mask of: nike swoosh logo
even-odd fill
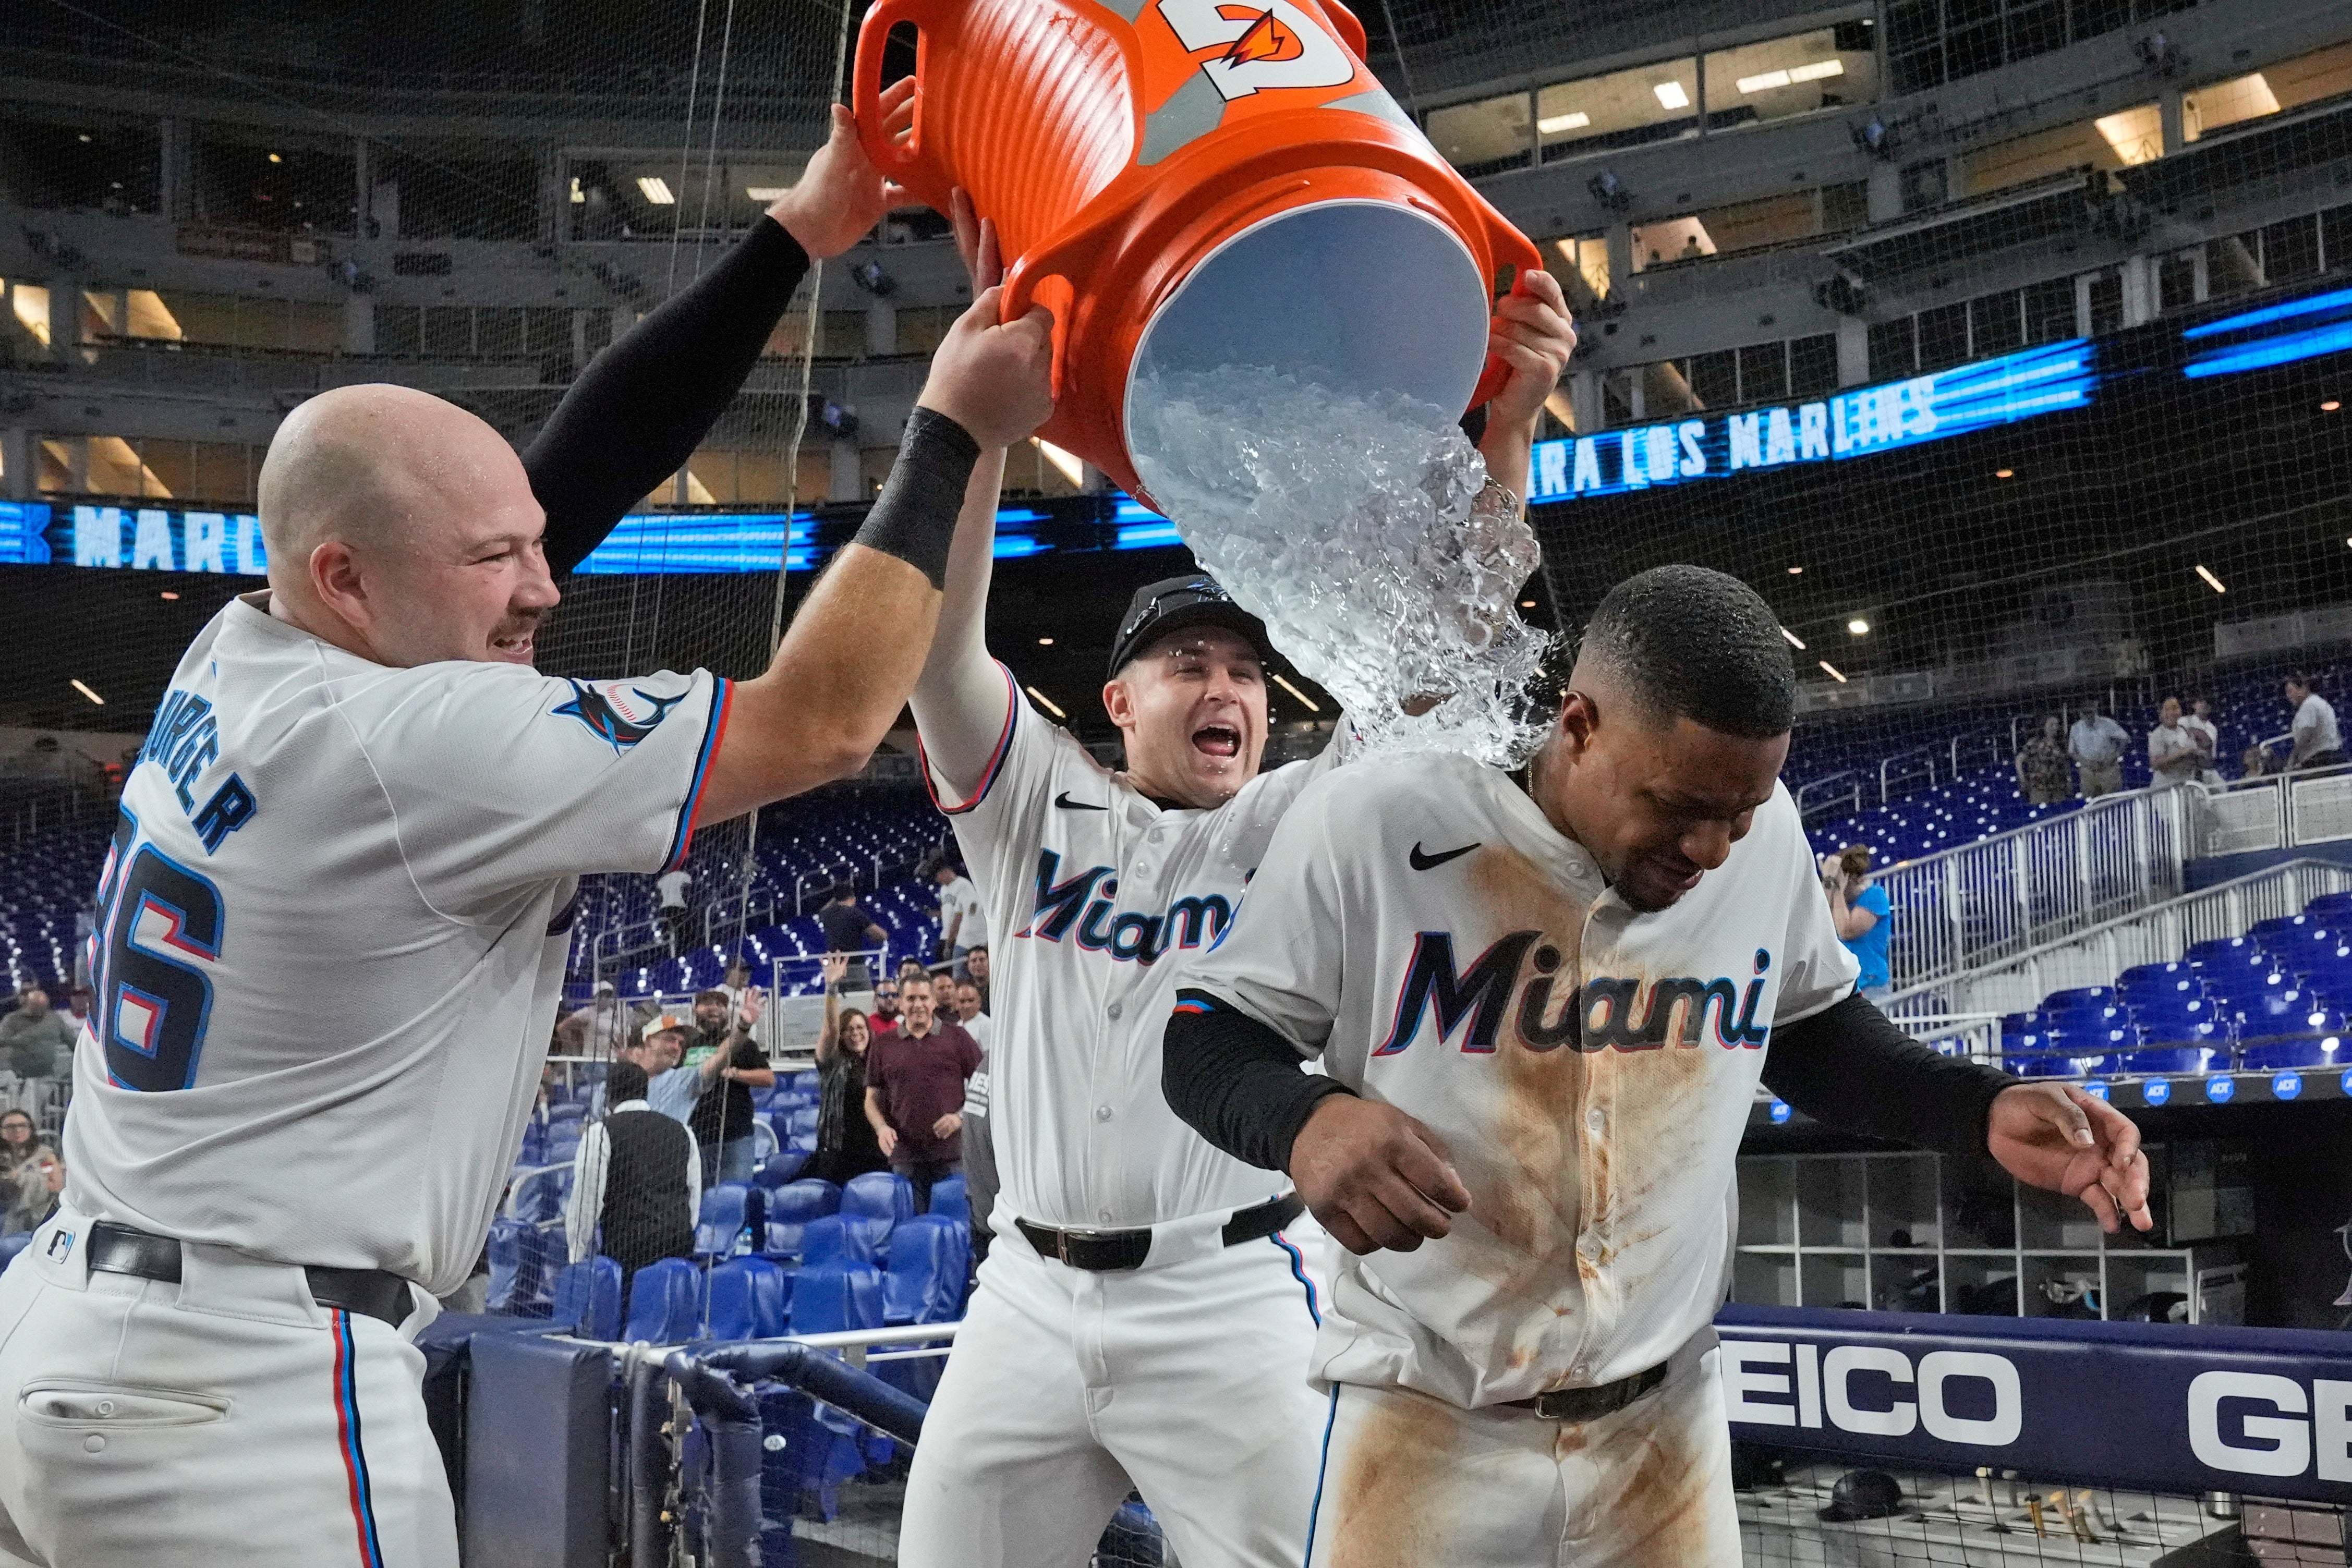
[[[1409,854],[1409,863],[1414,871],[1424,871],[1435,868],[1462,856],[1481,846],[1482,841],[1434,854],[1425,854],[1417,841]]]
[[[1056,796],[1054,803],[1059,810],[1108,811],[1108,805],[1093,804],[1073,800],[1066,790]]]

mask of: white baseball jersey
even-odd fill
[[[1061,1228],[1131,1228],[1265,1201],[1288,1183],[1213,1148],[1172,1113],[1160,1089],[1161,1040],[1176,990],[1224,931],[1278,820],[1307,785],[1336,765],[1339,741],[1316,758],[1262,774],[1214,810],[1162,810],[1095,760],[1074,737],[1033,711],[1008,674],[1007,724],[971,799],[958,804],[925,762],[935,801],[949,817],[1000,940],[992,947],[989,1113],[1000,1177],[1000,1207],[1034,1222]]]
[[[941,934],[944,937],[951,925],[955,927],[953,940],[955,946],[963,948],[989,946],[989,931],[986,904],[970,877],[959,877],[940,889]]]
[[[68,1126],[68,1203],[80,1211],[278,1262],[389,1270],[445,1295],[463,1282],[478,1252],[533,1102],[557,1008],[578,873],[659,870],[684,859],[709,760],[724,728],[729,685],[703,672],[585,684],[501,664],[452,662],[394,670],[360,659],[268,615],[263,593],[226,605],[184,654],[126,787],[114,844],[102,874],[93,1017],[76,1051],[74,1111]]]
[[[1727,861],[1665,912],[1638,914],[1609,889],[1589,854],[1558,831],[1508,775],[1463,758],[1423,755],[1358,763],[1301,796],[1275,837],[1231,934],[1186,981],[1277,1030],[1367,1098],[1398,1105],[1439,1135],[1474,1200],[1445,1239],[1360,1259],[1334,1249],[1337,1269],[1317,1342],[1316,1375],[1332,1382],[1405,1385],[1468,1408],[1618,1379],[1661,1363],[1713,1316],[1735,1223],[1734,1162],[1772,1029],[1824,1009],[1853,990],[1858,967],[1835,935],[1794,804],[1780,786]]]

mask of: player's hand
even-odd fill
[[[1051,312],[1040,305],[1018,320],[999,324],[1000,289],[983,289],[937,349],[919,404],[955,420],[984,451],[1008,446],[1036,431],[1053,413]]]
[[[959,1113],[948,1113],[940,1117],[933,1124],[931,1130],[934,1136],[942,1139],[957,1136],[961,1131],[962,1121]]]
[[[1509,366],[1508,379],[1488,405],[1488,419],[1510,425],[1531,425],[1564,372],[1578,340],[1559,284],[1548,271],[1522,272],[1511,293],[1497,305],[1490,324],[1489,350]]]
[[[891,207],[906,204],[910,198],[903,188],[887,179],[868,157],[859,139],[855,119],[847,107],[834,105],[829,140],[811,159],[802,179],[768,208],[768,214],[786,229],[813,258],[827,258],[847,250],[871,231]],[[908,77],[883,92],[880,103],[886,134],[894,141],[903,141],[911,131],[915,79]]]
[[[1334,1238],[1359,1256],[1384,1248],[1411,1252],[1425,1239],[1444,1238],[1450,1231],[1451,1215],[1469,1209],[1471,1200],[1434,1133],[1395,1107],[1335,1092],[1319,1102],[1293,1140],[1287,1168],[1301,1198]]]
[[[877,1145],[886,1158],[894,1155],[898,1142],[898,1135],[892,1128],[885,1125],[877,1129]]]
[[[1987,1145],[1997,1162],[2021,1183],[2078,1197],[2095,1215],[2105,1231],[2117,1233],[2124,1217],[2143,1232],[2153,1226],[2147,1205],[2149,1173],[2137,1125],[2106,1102],[2069,1084],[2038,1083],[2010,1086],[1993,1099]]]
[[[998,238],[992,221],[978,215],[968,192],[959,185],[952,191],[950,214],[960,255],[965,266],[975,294],[1001,284],[1003,274]]]

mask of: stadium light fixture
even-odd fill
[[[1066,712],[1046,696],[1033,685],[1024,685],[1024,690],[1035,700],[1056,719],[1066,719],[1067,716]]]
[[[1523,609],[1533,609],[1537,607],[1537,601],[1530,599],[1519,601],[1519,607]]]
[[[572,204],[584,204],[587,198],[580,176],[575,174],[569,177],[569,200]]]
[[[1563,115],[1541,118],[1537,122],[1538,131],[1548,136],[1587,127],[1591,122],[1589,114],[1582,111],[1572,111]]]
[[[69,679],[69,685],[94,706],[106,706],[106,700],[81,680],[78,677]]]
[[[1849,620],[1846,628],[1850,634],[1856,636],[1867,635],[1871,629],[1870,623],[1865,618],[1856,617]]]
[[[2208,567],[2202,564],[2199,564],[2194,567],[2195,571],[2213,591],[2219,594],[2226,593],[2226,587]]]
[[[1738,91],[1744,95],[1770,90],[1805,82],[1842,76],[1844,70],[1842,59],[1833,57],[1785,69],[1778,69],[1738,79],[1736,84]]]
[[[773,203],[788,193],[790,187],[777,186],[746,186],[746,194],[751,200],[764,204]]]
[[[1281,674],[1276,673],[1272,677],[1275,682],[1312,713],[1320,713],[1320,706]]]
[[[1802,574],[1805,569],[1801,565],[1791,565],[1787,570],[1789,575],[1794,576]]]
[[[1995,471],[1995,478],[2002,480],[2006,480],[2014,476],[2014,470],[2004,467]]]
[[[1832,679],[1841,684],[1847,684],[1847,678],[1833,666],[1825,661],[1819,661],[1819,667],[1829,674]]]
[[[2331,413],[2337,412],[2341,406],[2340,401],[2336,399],[2328,399],[2321,402],[2319,406],[2322,412]]]
[[[177,601],[181,597],[180,593],[174,591],[165,590],[159,592],[159,599],[169,601]]]
[[[1792,632],[1783,625],[1780,629],[1783,636],[1792,646],[1800,650],[1806,650],[1807,644]]]
[[[659,176],[649,175],[638,177],[636,183],[645,200],[651,204],[663,205],[675,204],[677,197],[665,180]]]
[[[90,133],[85,131],[78,133],[77,141],[83,144],[90,144],[93,139]]]
[[[1654,93],[1664,107],[1669,110],[1682,110],[1689,107],[1690,101],[1687,92],[1677,80],[1669,80],[1654,84]]]
[[[1037,639],[1039,646],[1053,646],[1056,639],[1051,636],[1043,636]]]
[[[283,162],[283,155],[278,152],[273,152],[268,154],[268,162],[273,164],[279,164]]]

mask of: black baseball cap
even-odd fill
[[[1903,1495],[1899,1482],[1893,1476],[1879,1470],[1856,1470],[1844,1473],[1833,1485],[1831,1504],[1817,1511],[1818,1517],[1824,1521],[1843,1522],[1890,1517],[1903,1510]]]
[[[1273,664],[1273,651],[1262,622],[1237,605],[1223,587],[1208,575],[1198,573],[1155,581],[1136,591],[1112,644],[1108,674],[1113,678],[1137,653],[1168,633],[1195,625],[1214,625],[1233,632],[1249,643],[1265,664]]]

